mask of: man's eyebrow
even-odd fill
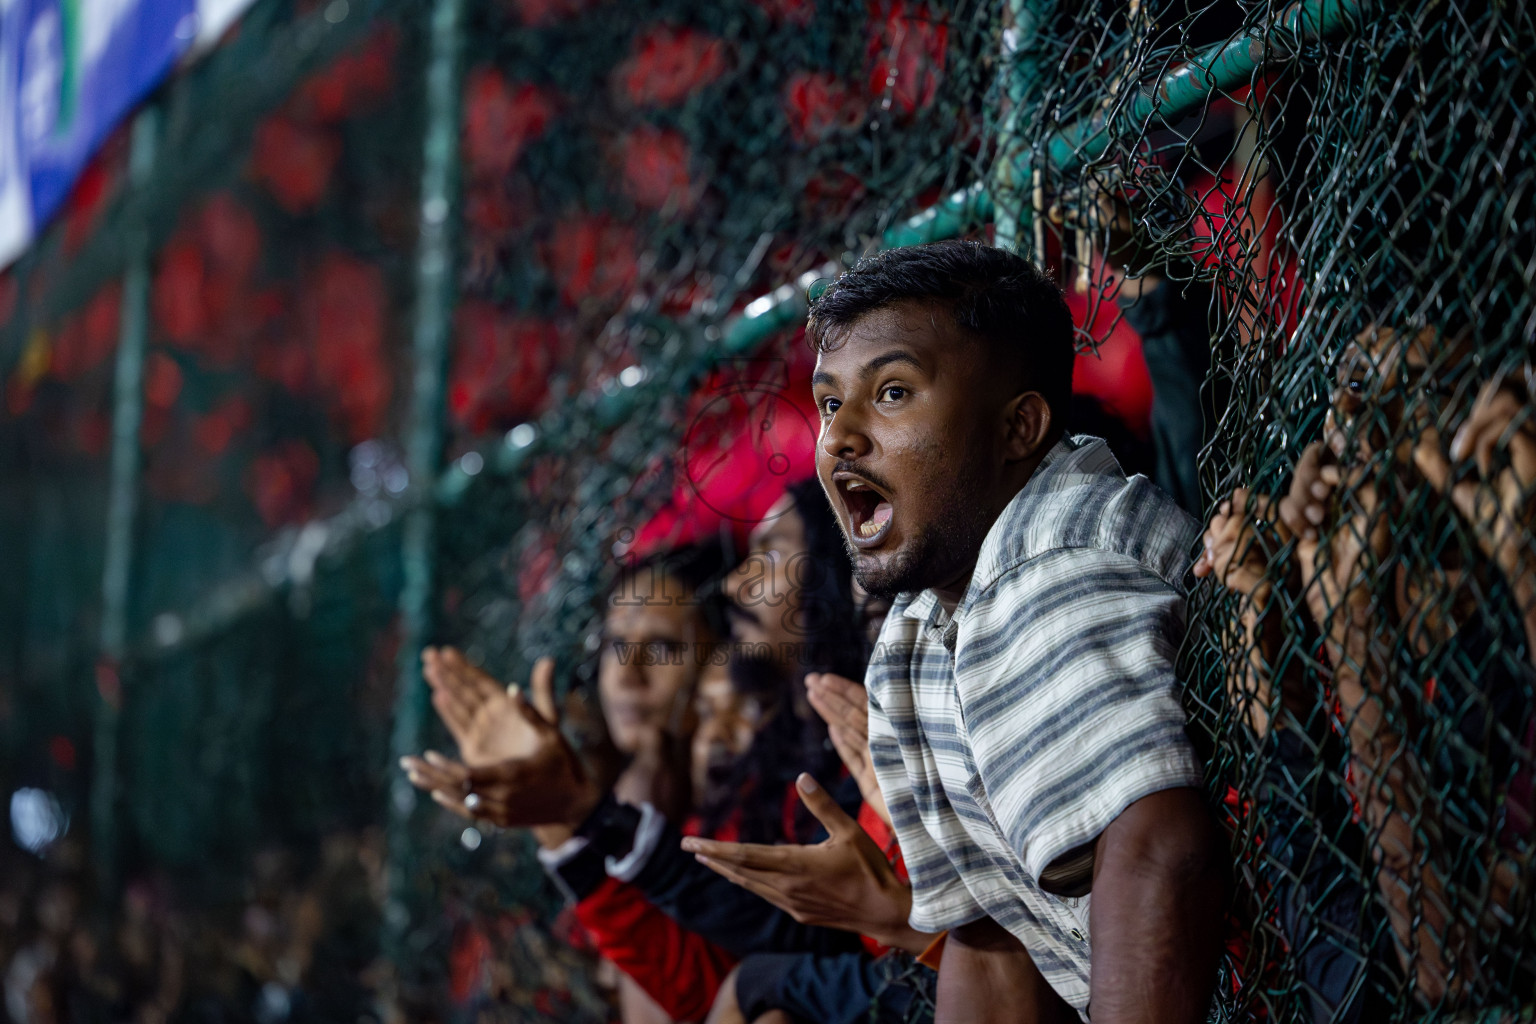
[[[894,363],[906,363],[919,370],[923,370],[923,365],[916,355],[904,350],[896,350],[871,358],[859,371],[859,378],[866,379],[880,369]],[[812,386],[821,385],[837,387],[837,379],[826,371],[818,370],[811,377]]]
[[[875,357],[865,364],[859,375],[866,377],[876,371],[890,364],[899,362],[909,364],[918,369],[923,369],[921,361],[914,355],[904,350],[895,350]]]

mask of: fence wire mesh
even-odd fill
[[[420,202],[433,7],[263,4],[221,51],[162,90],[161,185],[132,191],[125,136],[108,146],[37,253],[0,281],[4,547],[20,571],[0,582],[5,792],[29,794],[12,828],[74,825],[43,857],[6,850],[0,945],[13,1020],[610,1020],[614,1000],[521,837],[479,832],[415,804],[389,756],[445,740],[426,725],[401,740],[400,707],[421,696],[415,642],[454,643],[501,678],[525,680],[535,656],[556,656],[572,733],[601,742],[593,679],[598,601],[626,558],[710,538],[736,552],[787,483],[808,476],[815,431],[801,321],[806,290],[874,247],[966,232],[1029,252],[1059,274],[1080,329],[1075,429],[1106,436],[1128,471],[1143,470],[1209,525],[1213,576],[1195,586],[1185,658],[1191,716],[1233,844],[1231,935],[1213,1016],[1220,1020],[1527,1019],[1536,970],[1531,911],[1536,440],[1531,379],[1536,25],[1527,4],[844,0],[507,0],[467,3],[457,39],[458,186],[447,212]],[[100,658],[101,546],[125,237],[139,223],[154,239],[128,656]],[[418,226],[446,214],[454,227],[456,301],[440,402],[446,430],[439,478],[411,477]],[[97,765],[99,703],[122,708],[110,763]],[[403,542],[421,508],[436,508],[424,548]],[[106,848],[119,885],[90,870]],[[116,815],[90,820],[107,784]]]
[[[1216,573],[1195,594],[1186,650],[1195,727],[1209,745],[1211,782],[1233,834],[1238,896],[1219,1016],[1297,1020],[1514,1019],[1528,1013],[1532,979],[1530,876],[1532,540],[1530,385],[1531,73],[1521,51],[1532,25],[1524,6],[1135,5],[1020,6],[1017,60],[1026,64],[1011,177],[1014,217],[1092,306],[1118,308],[1141,329],[1154,389],[1152,427],[1166,486],[1177,495],[1194,478]]]

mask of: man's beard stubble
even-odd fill
[[[860,552],[844,535],[844,542],[854,567],[854,579],[872,597],[890,599],[902,593],[910,593],[950,583],[974,563],[991,524],[979,508],[954,500],[953,495],[983,493],[971,478],[976,475],[967,468],[955,480],[935,488],[935,492],[948,495],[940,506],[940,514],[915,536],[906,551],[883,564],[867,567],[861,565]]]

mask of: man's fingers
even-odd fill
[[[1450,455],[1453,460],[1460,461],[1474,455],[1477,442],[1486,431],[1496,426],[1495,435],[1500,434],[1519,412],[1519,403],[1506,391],[1491,391],[1485,386],[1467,419],[1458,430],[1451,444]]]
[[[536,734],[543,735],[555,728],[553,723],[524,697],[523,693],[510,687],[507,696],[526,723],[533,729]]]
[[[685,851],[706,857],[713,861],[733,867],[781,873],[792,866],[789,862],[793,855],[789,852],[800,848],[791,846],[774,846],[713,841],[695,837],[687,837],[682,842],[682,847]]]
[[[504,786],[515,791],[521,782],[524,774],[523,766],[515,759],[487,766],[468,768],[464,776],[470,788],[478,790],[492,786]]]
[[[1321,483],[1320,471],[1324,447],[1317,441],[1307,446],[1298,461],[1289,493],[1280,503],[1278,511],[1282,522],[1293,535],[1310,539],[1317,535],[1317,529],[1324,517],[1324,510],[1319,497],[1314,490],[1314,486]]]
[[[419,788],[428,789],[458,790],[463,788],[463,777],[449,770],[435,766],[421,759],[407,756],[400,759],[400,766],[405,771],[410,782]]]
[[[468,775],[468,768],[463,763],[447,757],[436,751],[430,749],[424,752],[424,758],[428,763],[437,768],[455,772],[465,777]]]
[[[1431,426],[1423,429],[1413,449],[1412,456],[1415,466],[1430,485],[1438,492],[1444,494],[1450,484],[1451,474],[1451,463],[1442,449],[1441,439],[1437,429]]]
[[[702,855],[697,855],[695,859],[700,863],[733,883],[754,893],[788,913],[795,914],[795,908],[789,904],[782,892],[769,883],[757,873],[737,868],[727,863]]]
[[[828,734],[840,759],[855,777],[864,767],[868,759],[867,744],[867,737],[854,735],[842,725],[829,725]]]
[[[453,782],[454,786],[462,788],[467,787],[469,770],[463,763],[446,757],[435,750],[427,750],[424,754],[425,761],[435,770]]]
[[[1531,433],[1530,424],[1526,424],[1511,437],[1509,444],[1510,466],[1514,473],[1516,485],[1523,491],[1529,491],[1536,479],[1536,437]]]
[[[552,725],[558,725],[560,717],[554,691],[555,661],[552,657],[545,656],[537,660],[533,668],[530,680],[530,686],[533,707],[545,721]]]
[[[818,678],[818,687],[832,695],[839,697],[845,702],[861,708],[867,707],[867,696],[863,686],[855,681],[834,673],[819,673]]]
[[[441,680],[443,671],[438,648],[428,646],[423,648],[421,654],[423,675],[429,686],[435,689],[442,685]]]
[[[458,674],[460,684],[477,704],[500,698],[504,691],[503,686],[491,675],[468,661],[460,650],[454,648],[446,648],[446,655],[449,663]]]
[[[796,787],[802,802],[827,830],[830,836],[836,837],[848,834],[859,829],[857,824],[816,781],[809,773],[803,773],[796,779]]]
[[[421,789],[428,790],[440,788],[447,788],[447,778],[425,762],[413,757],[402,757],[399,762],[411,784]]]

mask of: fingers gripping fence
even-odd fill
[[[356,179],[310,195],[254,148],[240,184],[217,184],[263,228],[304,237],[298,256],[343,294],[397,286],[408,309],[343,307],[343,320],[377,318],[384,412],[328,395],[323,381],[250,365],[265,391],[244,396],[257,435],[302,406],[317,424],[307,472],[287,437],[229,456],[275,537],[255,569],[197,599],[166,587],[126,608],[176,542],[163,524],[201,499],[153,484],[137,513],[153,528],[116,527],[109,544],[108,661],[125,679],[122,712],[108,708],[95,771],[101,854],[127,880],[194,859],[202,841],[239,866],[265,829],[298,850],[343,826],[356,862],[377,867],[369,919],[403,969],[368,982],[409,1007],[447,999],[506,1015],[601,1019],[584,967],[547,934],[553,905],[524,846],[424,815],[384,765],[431,742],[415,646],[453,641],[505,677],[524,679],[534,656],[555,653],[564,680],[589,681],[593,602],[627,551],[708,531],[739,532],[753,507],[749,487],[724,496],[700,467],[744,437],[749,458],[808,449],[815,432],[799,411],[806,291],[867,250],[971,233],[1022,249],[1058,270],[1081,329],[1080,391],[1139,337],[1153,394],[1138,410],[1112,389],[1098,397],[1132,427],[1122,456],[1209,519],[1207,571],[1194,590],[1183,657],[1193,723],[1233,846],[1231,932],[1214,1014],[1219,1020],[1527,1019],[1535,977],[1530,854],[1536,783],[1532,640],[1536,626],[1536,426],[1531,423],[1536,78],[1528,68],[1536,27],[1525,3],[1159,3],[1143,2],[604,4],[525,1],[382,7],[394,23],[395,150],[299,87],[326,32],[364,35],[335,3],[271,36],[293,69],[285,108],[270,77],[238,109],[253,136],[258,115],[330,133]],[[73,261],[23,265],[39,322],[82,305],[149,241],[156,249],[148,302],[124,305],[123,348],[148,346],[144,407],[211,416],[219,405],[219,359],[177,324],[170,231],[216,204],[138,177]],[[196,812],[169,814],[151,791],[178,772],[157,759],[153,727],[199,688],[215,694],[174,733],[187,745],[212,721],[234,748]],[[290,715],[317,702],[355,723],[338,737],[292,736]],[[313,490],[286,506],[258,483],[278,464]],[[395,190],[355,169],[390,161],[423,176],[419,187]],[[331,675],[358,681],[341,696],[316,698],[284,680]],[[113,507],[130,509],[134,462],[114,452]],[[730,410],[741,395],[753,418],[773,409],[779,427],[754,431]],[[7,363],[9,431],[28,424]],[[291,286],[269,267],[250,279],[251,294]],[[165,106],[184,122],[197,101],[183,88]],[[486,948],[509,969],[466,976]],[[189,469],[141,439],[148,464]],[[63,327],[12,322],[12,341]],[[192,384],[169,392],[164,357]],[[259,53],[258,21],[236,44]],[[364,342],[331,368],[356,367]]]

